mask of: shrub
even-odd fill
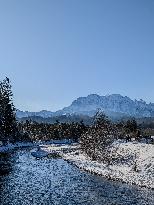
[[[108,160],[109,152],[109,148],[113,142],[116,137],[117,133],[117,130],[114,125],[108,119],[101,111],[98,111],[94,117],[94,124],[90,127],[89,128],[87,132],[81,136],[80,141],[81,149],[93,160],[109,161]]]

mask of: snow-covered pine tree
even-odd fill
[[[16,119],[15,112],[16,110],[13,103],[13,99],[12,86],[11,86],[9,78],[6,77],[3,81],[0,82],[0,134],[1,134],[0,138],[5,142],[9,140],[13,141],[15,137],[16,127]]]

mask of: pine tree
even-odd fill
[[[1,83],[0,81],[0,129],[1,137],[4,141],[13,140],[14,136],[15,136],[16,128],[16,123],[15,108],[13,104],[13,100],[12,86],[11,86],[9,78],[6,77]]]

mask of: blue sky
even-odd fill
[[[68,105],[75,99],[80,96],[86,96],[91,93],[96,93],[102,95],[116,93],[129,96],[133,99],[138,99],[142,98],[148,102],[154,102],[154,0],[21,0],[0,0],[0,81],[7,75],[13,84],[14,101],[17,108],[24,110],[38,111],[44,109],[53,110],[53,111]]]

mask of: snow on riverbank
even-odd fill
[[[19,142],[14,144],[12,143],[10,143],[6,145],[0,146],[0,153],[3,152],[7,152],[12,150],[16,148],[29,147],[36,146],[38,145],[31,142],[24,142],[26,143],[22,142]]]
[[[53,148],[58,149],[57,147],[63,146],[65,145],[66,147],[70,146],[68,145],[73,143],[73,141],[68,139],[63,139],[65,140],[51,140],[47,142],[43,141],[31,142],[17,142],[13,144],[14,143],[9,143],[6,145],[0,145],[0,153],[3,152],[7,152],[12,150],[16,148],[31,147],[37,147],[39,146],[44,148],[47,147],[55,147]]]
[[[81,169],[100,175],[101,175],[110,179],[116,180],[120,180],[127,183],[134,184],[141,186],[144,186],[150,188],[154,188],[154,145],[150,144],[146,144],[137,142],[131,142],[125,143],[119,142],[115,142],[112,147],[112,151],[116,149],[116,156],[113,157],[117,157],[122,156],[122,158],[129,159],[125,161],[120,161],[110,165],[94,161],[90,161],[92,160],[86,156],[79,149],[75,151],[66,152],[61,152],[61,156],[65,159],[71,162]],[[52,152],[52,151],[60,148],[52,146],[47,146],[43,149],[48,152]],[[72,149],[73,146],[67,146],[67,149]],[[79,148],[77,145],[75,149]]]
[[[77,143],[71,143],[73,144],[68,145],[70,144],[64,144],[54,145],[56,144],[48,145],[43,145],[41,146],[41,150],[43,150],[49,153],[56,152],[60,153],[61,155],[65,153],[66,152],[68,153],[69,151],[69,153],[74,151],[78,149],[79,149],[79,144]]]
[[[130,160],[126,162],[119,162],[112,165],[109,165],[90,160],[87,156],[80,152],[78,154],[75,152],[64,154],[63,153],[63,157],[67,160],[71,161],[73,163],[78,167],[84,170],[104,176],[108,178],[116,180],[120,180],[127,183],[134,184],[141,186],[144,186],[150,188],[154,188],[154,145],[150,144],[138,143],[137,142],[121,143],[117,142],[119,143],[114,143],[112,149],[114,150],[116,149],[117,156],[121,155],[128,158],[129,158],[130,155]],[[135,158],[131,158],[131,156],[135,156]]]

